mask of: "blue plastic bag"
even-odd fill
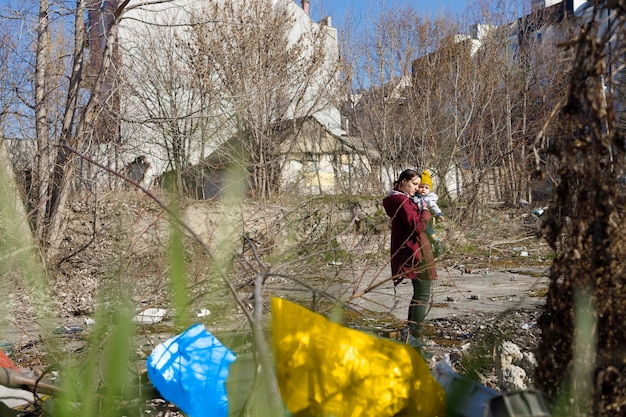
[[[181,410],[190,417],[210,416],[215,417],[228,417],[228,399],[226,389],[226,383],[230,365],[236,358],[233,352],[221,344],[219,340],[209,333],[202,324],[195,324],[182,333],[164,342],[156,347],[148,358],[147,363],[147,371],[151,382],[158,390],[164,399],[173,403]]]

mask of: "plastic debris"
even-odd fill
[[[164,399],[173,403],[190,417],[210,416],[215,417],[228,417],[228,399],[226,391],[226,383],[230,365],[236,358],[233,352],[221,344],[219,340],[206,330],[203,324],[195,324],[182,333],[164,342],[156,347],[148,358],[147,363],[147,371],[151,382],[160,393]]]
[[[458,417],[482,417],[488,402],[499,395],[498,392],[479,383],[463,376],[455,372],[451,366],[448,366],[445,362],[440,365],[438,362],[432,373],[439,383],[443,386],[451,409],[449,414]]]
[[[4,351],[0,349],[0,367],[7,369],[13,369],[13,370],[21,372],[21,371],[12,361]]]
[[[82,332],[84,330],[79,326],[61,326],[54,329],[54,333],[57,334],[74,334]]]
[[[13,357],[15,350],[15,349],[14,345],[10,342],[4,341],[6,342],[0,342],[0,350],[4,353],[9,357]]]
[[[140,312],[131,319],[132,323],[147,325],[154,324],[158,323],[163,320],[167,313],[167,310],[158,308],[148,308]]]
[[[552,416],[550,404],[546,396],[540,391],[533,389],[522,391],[508,392],[489,400],[485,409],[484,416],[489,417],[529,416],[536,417],[548,417]]]
[[[298,305],[275,297],[272,301],[272,332],[274,342],[278,382],[284,402],[291,414],[374,417],[394,416],[400,413],[406,416],[446,416],[445,394],[443,388],[434,378],[425,361],[414,348],[388,339],[383,339],[331,322],[324,317]]]
[[[197,311],[196,312],[196,316],[199,318],[206,317],[210,315],[211,313],[209,309],[203,308]]]
[[[437,361],[435,365],[435,369],[441,372],[455,372],[451,361],[450,355],[449,353],[445,353],[442,358],[438,361]]]
[[[41,394],[54,394],[62,392],[60,388],[47,381],[37,377],[23,374],[19,368],[0,367],[0,398],[2,403],[10,408],[21,407],[35,402],[35,397],[34,392]]]

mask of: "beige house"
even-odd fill
[[[355,193],[363,189],[371,172],[371,167],[362,143],[355,138],[347,136],[337,136],[324,127],[318,120],[311,117],[290,124],[282,133],[290,138],[284,142],[281,157],[283,164],[281,187],[285,190],[293,189],[305,194],[342,193]]]
[[[326,194],[357,193],[367,188],[372,171],[365,149],[357,139],[347,136],[339,136],[332,133],[315,116],[290,120],[276,127],[273,140],[281,143],[274,158],[279,174],[278,179],[280,189],[289,194],[313,195]],[[195,190],[193,198],[210,199],[219,196],[220,192],[229,186],[224,181],[226,167],[238,160],[245,160],[246,149],[235,135],[201,162],[189,168],[185,179],[189,189]]]

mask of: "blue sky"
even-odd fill
[[[409,7],[425,17],[431,18],[443,16],[454,18],[460,18],[460,21],[468,26],[479,22],[481,13],[481,4],[486,5],[494,12],[495,17],[502,18],[508,22],[512,21],[527,13],[530,8],[531,0],[417,0],[309,0],[311,16],[315,21],[326,16],[332,17],[332,25],[342,31],[342,25],[347,15],[351,15],[360,24],[373,20],[381,9],[387,10],[397,7]],[[302,0],[292,0],[299,4]]]
[[[346,13],[351,12],[364,15],[368,13],[378,11],[383,4],[386,7],[392,7],[395,5],[409,5],[413,7],[417,10],[429,15],[433,13],[457,13],[465,10],[469,0],[309,0],[310,7],[314,18],[323,11],[325,15],[330,15],[334,20],[341,21]],[[0,7],[6,6],[9,0],[0,0]],[[13,3],[19,4],[22,2],[18,0]],[[298,4],[302,0],[293,0]]]
[[[391,8],[395,6],[411,6],[416,10],[429,16],[435,14],[456,14],[465,11],[470,0],[309,0],[310,7],[314,18],[322,11],[331,16],[334,24],[340,23],[346,14],[350,13],[363,16],[377,12],[382,8]],[[295,0],[298,4],[301,0]]]
[[[317,1],[333,15],[337,12],[337,16],[343,15],[346,11],[353,10],[360,12],[366,13],[371,10],[379,10],[382,4],[386,7],[392,7],[395,5],[406,5],[414,7],[417,11],[422,11],[427,14],[442,12],[450,12],[455,13],[465,11],[469,0],[316,0],[309,0],[311,8],[315,8]]]

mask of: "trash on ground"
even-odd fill
[[[279,298],[272,298],[272,335],[275,346],[277,377],[283,400],[291,413],[297,414],[310,412],[315,415],[330,414],[339,417],[355,415],[355,410],[359,410],[360,416],[392,417],[401,411],[413,416],[445,416],[445,394],[441,385],[435,380],[422,356],[413,347],[394,341],[380,338],[331,322],[323,316],[312,312],[301,306]]]
[[[14,345],[10,342],[4,341],[6,342],[0,342],[0,350],[2,350],[6,355],[10,357],[13,356],[15,348]]]
[[[537,417],[551,417],[551,407],[544,393],[534,389],[529,390],[509,392],[490,399],[486,407],[484,415],[486,417],[528,416]]]
[[[543,215],[547,209],[549,207],[541,207],[543,208],[538,208],[533,210],[532,213],[535,217],[539,217]]]
[[[50,383],[23,374],[22,370],[4,353],[4,350],[0,349],[0,401],[10,408],[20,407],[35,402],[34,392],[46,394],[52,394],[61,390]]]
[[[83,330],[81,327],[77,326],[61,326],[54,329],[54,333],[57,334],[74,334],[82,332]]]
[[[155,324],[161,322],[165,317],[167,313],[167,309],[155,308],[148,308],[140,312],[131,319],[132,322],[136,324],[142,324],[146,325]]]
[[[20,407],[35,402],[35,397],[34,393],[41,394],[55,394],[62,391],[59,387],[41,379],[23,374],[16,366],[17,370],[10,368],[0,368],[0,397],[5,405],[10,408]]]
[[[196,316],[199,318],[206,317],[210,315],[211,313],[209,309],[203,308],[197,311],[196,312]]]
[[[149,356],[147,362],[148,375],[152,384],[166,400],[173,403],[190,417],[210,416],[219,417],[228,417],[228,399],[226,391],[226,382],[229,372],[229,366],[236,358],[234,354],[200,324],[195,324],[182,333],[158,345]]]
[[[20,371],[20,370],[12,361],[8,356],[3,349],[0,349],[0,367],[7,369],[11,369],[16,371]]]
[[[453,408],[448,411],[448,415],[452,415],[460,417],[470,417],[483,416],[487,404],[491,399],[500,395],[498,392],[477,382],[463,376],[455,372],[449,362],[444,356],[444,360],[438,362],[432,371],[435,378],[441,385],[445,391],[448,407]]]

